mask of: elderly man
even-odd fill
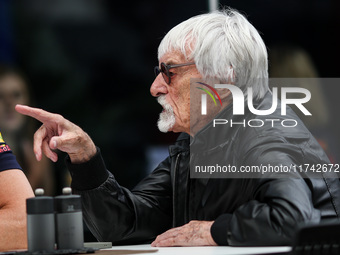
[[[3,139],[0,132],[0,251],[4,251],[27,248],[26,221],[26,199],[34,196],[30,185],[15,158],[10,148]]]
[[[293,237],[296,224],[306,222],[319,222],[321,218],[340,217],[336,208],[340,208],[339,183],[336,178],[309,178],[308,173],[284,178],[274,178],[270,176],[251,178],[191,178],[189,173],[190,165],[203,159],[212,158],[221,163],[231,163],[235,166],[269,164],[273,166],[319,162],[328,163],[327,158],[315,140],[290,109],[286,116],[298,122],[297,126],[289,130],[279,125],[267,126],[257,129],[238,125],[227,128],[218,127],[218,139],[210,139],[214,134],[212,118],[225,119],[233,118],[231,90],[222,87],[218,92],[220,104],[215,107],[207,103],[209,114],[201,114],[199,91],[204,87],[211,88],[213,84],[233,84],[244,92],[250,87],[254,107],[259,111],[271,108],[271,96],[267,82],[267,54],[265,45],[255,28],[238,11],[229,10],[196,16],[187,20],[172,29],[161,42],[158,50],[159,66],[155,68],[156,76],[150,90],[163,107],[158,124],[162,132],[181,132],[175,144],[169,147],[169,157],[159,164],[157,168],[131,191],[120,186],[111,173],[107,171],[99,150],[90,138],[82,129],[61,116],[38,109],[17,105],[16,110],[39,120],[44,124],[36,133],[34,149],[37,159],[41,159],[43,153],[53,161],[58,160],[55,148],[68,153],[67,164],[72,176],[72,188],[82,196],[85,221],[99,241],[111,241],[115,244],[127,244],[151,242],[153,246],[235,245],[287,245]],[[265,116],[257,116],[248,111],[243,115],[245,123],[252,119],[263,120]],[[272,114],[273,118],[280,119],[280,106]],[[191,84],[199,88],[193,90]]]

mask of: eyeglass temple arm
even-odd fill
[[[169,69],[172,68],[178,67],[192,65],[196,63],[194,62],[188,62],[190,63],[181,64],[169,65],[168,67]]]

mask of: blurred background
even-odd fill
[[[113,172],[120,183],[130,189],[161,160],[166,157],[168,145],[176,139],[177,134],[163,134],[158,131],[156,124],[161,108],[148,91],[154,78],[153,67],[158,64],[157,55],[157,47],[166,32],[180,22],[192,16],[208,12],[209,8],[208,0],[179,0],[167,1],[145,0],[116,1],[102,0],[0,0],[0,65],[5,66],[3,74],[12,74],[12,83],[20,83],[18,90],[12,96],[9,108],[13,108],[15,103],[22,102],[60,114],[83,128],[101,149],[108,169]],[[340,77],[338,40],[340,2],[336,0],[291,0],[281,1],[259,0],[220,0],[220,7],[227,6],[240,10],[260,32],[268,48],[270,59],[270,70],[275,77],[287,76],[304,77]],[[331,140],[338,142],[340,126],[338,115],[340,87],[333,86],[328,88],[322,87],[323,100],[328,106],[327,132],[332,135]],[[64,167],[63,161],[64,155],[60,154],[61,160],[56,164],[45,163],[41,168],[48,169],[49,175],[35,185],[48,185],[50,194],[60,194],[62,187],[68,184],[70,180]],[[16,154],[22,153],[25,149],[13,149],[26,146],[30,143],[29,138],[26,145],[20,144],[24,140],[14,141],[18,137],[31,137],[31,132],[38,127],[39,123],[19,124],[19,119],[16,128],[12,129],[0,125],[1,130]],[[274,72],[274,68],[283,62],[284,56],[296,56],[292,49],[296,50],[305,56],[303,61],[291,59],[284,63],[293,70],[302,67],[312,67],[312,74],[302,72],[298,74]],[[31,162],[32,155],[21,155],[27,162]],[[0,89],[0,100],[4,102],[5,98]],[[32,169],[39,168],[33,165]]]

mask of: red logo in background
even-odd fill
[[[10,147],[6,144],[1,144],[0,147],[0,153],[2,153],[6,152],[11,151]]]

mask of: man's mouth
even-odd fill
[[[172,112],[172,108],[171,105],[166,102],[164,96],[163,98],[162,96],[158,98],[158,103],[162,106],[163,110],[162,108],[162,113],[168,112]]]

